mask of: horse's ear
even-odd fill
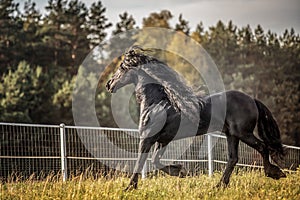
[[[152,49],[142,48],[142,47],[138,45],[134,45],[130,47],[126,52],[130,54],[131,55],[142,55],[151,56],[148,53],[154,52],[153,51]]]
[[[144,49],[137,45],[134,45],[130,47],[127,52],[128,54],[133,55],[140,54],[144,52]]]

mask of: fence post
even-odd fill
[[[208,143],[207,147],[208,147],[207,151],[208,149],[208,172],[209,176],[212,176],[213,174],[213,160],[212,151],[213,147],[212,142],[212,136],[209,134],[207,134]]]
[[[63,181],[66,181],[67,179],[67,164],[66,149],[66,145],[65,128],[65,124],[61,123],[63,124],[60,124],[60,140],[61,156],[61,165],[62,177]]]

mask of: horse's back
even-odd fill
[[[223,129],[225,132],[230,129],[234,129],[238,132],[253,132],[254,128],[255,128],[258,116],[258,112],[256,104],[253,98],[246,94],[239,91],[231,90],[229,91],[223,92],[211,95],[209,98],[211,103],[212,108],[212,120],[215,116],[219,122],[222,119],[224,123]]]

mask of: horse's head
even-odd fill
[[[136,69],[132,68],[125,68],[122,62],[118,69],[109,81],[107,82],[106,87],[109,92],[114,93],[119,89],[126,85],[133,83],[135,83],[137,78],[136,75]]]
[[[136,84],[138,80],[137,76],[139,71],[139,66],[144,64],[148,62],[147,57],[140,52],[143,52],[144,50],[137,46],[133,46],[124,54],[123,59],[118,69],[112,77],[107,83],[106,86],[107,90],[112,93],[116,92],[117,90],[124,86],[132,83]]]
[[[162,62],[148,54],[152,50],[145,50],[137,46],[132,46],[123,56],[122,61],[117,71],[109,81],[107,82],[106,87],[111,93],[116,92],[120,88],[128,84],[134,83],[139,88],[144,86],[148,84],[154,84],[163,86],[165,92],[168,98],[173,105],[185,115],[189,117],[196,125],[199,121],[199,115],[201,107],[205,104],[194,94],[192,89],[186,85],[183,79],[172,69],[166,64]],[[198,105],[201,103],[201,106]]]

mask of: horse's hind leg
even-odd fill
[[[269,151],[267,146],[261,141],[254,136],[253,133],[248,133],[250,134],[245,135],[239,139],[242,141],[258,151],[262,156],[263,159],[264,169],[266,176],[269,177],[276,179],[282,178],[287,176],[280,170],[280,168],[270,163],[269,158]]]
[[[236,137],[231,135],[227,135],[228,153],[228,161],[224,172],[220,181],[217,185],[216,187],[225,186],[227,186],[229,182],[230,178],[231,175],[235,166],[238,161],[238,151],[239,139]]]
[[[174,165],[167,165],[167,166],[160,163],[160,159],[165,151],[166,150],[166,146],[167,144],[156,142],[152,158],[152,163],[157,169],[161,170],[166,173],[172,176],[177,176],[181,177],[186,176],[187,173],[185,169],[180,164]]]

